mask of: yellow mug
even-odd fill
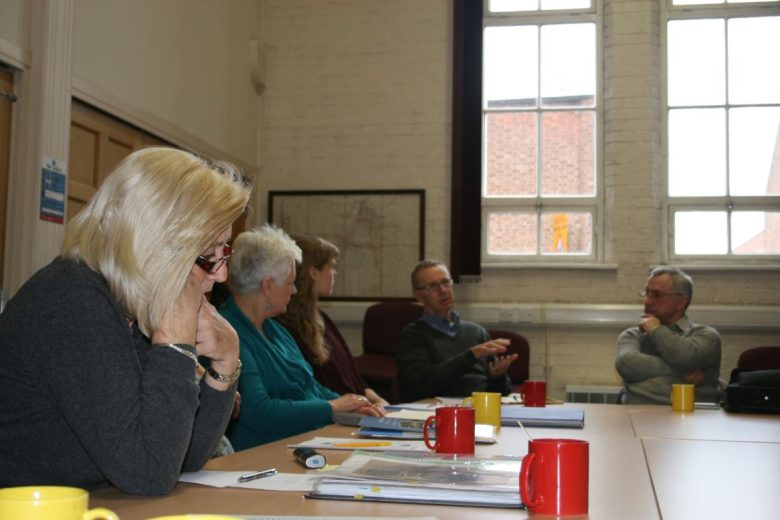
[[[473,392],[471,397],[466,398],[462,404],[472,406],[475,410],[475,424],[486,424],[493,425],[498,430],[501,426],[501,394],[494,392]]]
[[[118,516],[108,509],[100,508],[88,510],[88,492],[83,489],[71,487],[51,486],[25,486],[0,489],[0,520],[14,520],[18,519],[31,520],[118,520]]]
[[[690,412],[694,411],[695,391],[695,386],[692,384],[673,384],[671,398],[673,411],[682,412]]]

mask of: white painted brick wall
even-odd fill
[[[449,203],[451,96],[451,3],[447,0],[264,0],[262,37],[268,56],[268,86],[262,96],[260,173],[258,177],[258,216],[264,220],[267,189],[359,189],[422,188],[426,190],[426,254],[447,260],[449,249]],[[485,269],[481,283],[456,287],[461,302],[636,303],[648,269],[663,260],[660,246],[667,237],[659,211],[661,205],[663,157],[661,146],[659,0],[608,0],[604,2],[604,191],[607,204],[605,231],[606,260],[617,265],[616,270]],[[531,375],[535,378],[550,377],[551,394],[562,399],[566,384],[619,384],[613,367],[614,343],[619,330],[573,330],[563,329],[521,331],[531,342]],[[693,271],[696,287],[694,303],[780,305],[780,272],[721,272]],[[730,332],[724,336],[724,378],[735,363],[739,351],[756,344],[780,344],[780,334]],[[359,326],[344,330],[355,353],[361,351]]]

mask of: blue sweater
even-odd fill
[[[228,430],[230,440],[236,450],[242,450],[322,427],[332,422],[332,409],[328,401],[340,397],[336,393],[322,386],[314,379],[311,367],[307,364],[294,340],[284,327],[271,318],[264,321],[262,335],[231,297],[221,308],[220,312],[236,330],[240,341],[240,356],[243,366],[238,386],[242,396],[241,414]]]

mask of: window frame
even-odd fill
[[[723,254],[677,254],[675,250],[676,230],[674,222],[676,213],[680,211],[708,211],[727,212],[727,243],[731,245],[731,216],[733,212],[746,211],[780,211],[780,195],[766,195],[750,196],[729,194],[721,196],[670,196],[669,191],[670,178],[669,161],[669,115],[671,110],[683,108],[717,108],[726,110],[726,145],[729,145],[728,113],[730,109],[758,106],[780,107],[780,103],[770,104],[761,103],[749,105],[728,102],[728,96],[722,105],[687,105],[670,107],[668,99],[669,76],[668,65],[668,25],[670,21],[684,20],[723,19],[727,28],[729,19],[780,16],[780,2],[725,3],[673,5],[673,0],[663,0],[661,8],[660,24],[661,60],[661,143],[663,167],[662,216],[667,238],[664,242],[663,253],[665,262],[705,267],[750,267],[776,265],[780,258],[780,254],[735,254],[730,251]],[[728,68],[726,68],[726,85],[728,89]],[[727,154],[726,163],[727,173],[730,168]]]
[[[486,28],[491,27],[530,25],[534,26],[593,23],[595,27],[595,42],[596,50],[595,92],[593,112],[596,120],[594,126],[594,148],[595,190],[592,196],[542,196],[538,193],[533,196],[500,196],[486,197],[486,169],[487,163],[486,134],[486,118],[489,113],[512,112],[517,110],[487,109],[483,93],[480,107],[481,113],[481,153],[482,157],[480,176],[482,180],[481,207],[482,224],[480,261],[483,267],[520,267],[524,266],[545,267],[604,265],[604,229],[605,225],[603,151],[603,20],[601,0],[592,0],[590,7],[579,9],[491,13],[488,9],[489,2],[485,0],[483,8],[483,37]],[[489,214],[497,210],[510,210],[522,212],[535,211],[538,218],[542,219],[542,214],[557,210],[564,212],[586,212],[591,214],[591,252],[587,254],[570,253],[564,254],[544,253],[541,242],[542,220],[537,221],[537,252],[532,254],[489,254],[487,249]],[[546,112],[561,111],[561,108],[544,109],[541,105],[524,111],[542,115]],[[541,128],[537,127],[537,145]],[[537,154],[541,154],[541,148],[537,147]],[[482,72],[481,81],[484,81],[484,69]]]

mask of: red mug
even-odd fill
[[[521,499],[530,513],[549,515],[584,515],[588,513],[589,445],[587,441],[571,439],[536,439],[528,441],[528,453],[523,459],[520,472],[519,487]]]
[[[523,383],[521,393],[525,407],[545,407],[546,401],[546,381],[532,381],[528,380]]]
[[[455,406],[453,407],[437,407],[435,416],[428,417],[424,426],[424,442],[428,448],[443,454],[459,454],[470,455],[475,453],[475,408]],[[430,429],[435,422],[435,444],[430,443]]]

